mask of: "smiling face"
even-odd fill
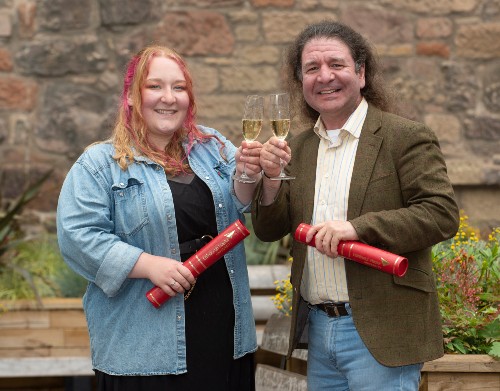
[[[365,86],[364,65],[356,72],[355,64],[348,47],[338,39],[321,37],[310,40],[304,47],[302,54],[302,85],[304,98],[309,105],[319,113],[327,129],[337,129],[342,127],[352,113],[356,109],[362,98],[360,90]]]
[[[182,71],[179,66],[173,59],[157,56],[152,58],[149,67],[148,73],[144,83],[141,87],[141,112],[148,129],[148,140],[159,149],[163,150],[170,140],[175,132],[181,129],[186,118],[190,103],[189,95],[187,91],[186,80]]]

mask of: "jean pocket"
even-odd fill
[[[134,235],[147,224],[148,220],[146,197],[144,187],[144,183],[134,178],[129,178],[127,183],[121,182],[112,186],[112,190],[114,198],[115,216],[114,215],[115,230],[115,234],[122,237]]]

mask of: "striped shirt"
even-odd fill
[[[332,220],[347,220],[348,200],[351,177],[361,130],[367,113],[368,105],[364,98],[340,130],[326,130],[320,116],[313,130],[320,139],[317,161],[313,220],[312,225]],[[344,261],[344,257],[331,258],[319,252],[313,247],[308,246],[307,258],[301,283],[301,296],[311,304],[317,304],[325,302],[349,302]]]

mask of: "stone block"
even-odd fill
[[[446,43],[442,42],[421,42],[417,44],[416,51],[417,55],[430,56],[436,56],[448,59],[450,56],[450,48]]]
[[[8,72],[12,71],[13,67],[13,63],[11,54],[9,50],[2,48],[0,48],[0,72]]]
[[[100,72],[105,69],[107,60],[107,52],[102,41],[96,36],[81,36],[74,38],[46,38],[23,44],[15,57],[16,64],[19,66],[21,71],[26,74],[31,74],[39,76],[62,76],[68,74],[75,74],[91,72]]]
[[[477,7],[480,2],[480,0],[419,0],[418,1],[412,0],[381,0],[380,4],[389,7],[404,11],[421,13],[435,15],[446,14],[450,14],[454,12],[460,12],[464,13],[473,11],[475,7]]]
[[[93,142],[106,139],[110,136],[115,117],[116,97],[110,94],[104,94],[98,91],[90,85],[83,85],[71,83],[55,82],[47,85],[42,99],[44,103],[41,111],[40,120],[35,129],[35,141],[40,150],[63,154],[68,154],[74,157],[78,156],[86,146]]]
[[[278,74],[278,69],[274,66],[265,66],[255,67],[243,65],[241,66],[236,65],[231,67],[226,67],[220,70],[221,82],[223,90],[229,92],[257,93],[270,92],[277,88]]]
[[[295,4],[295,0],[251,0],[251,2],[252,6],[257,7],[291,7]]]
[[[10,76],[8,77],[0,77],[0,109],[9,109],[25,111],[31,111],[35,107],[38,95],[38,84],[34,81],[24,78]]]
[[[455,115],[435,113],[425,116],[424,121],[436,134],[441,144],[456,144],[461,137],[461,125],[459,120]]]
[[[341,12],[341,20],[349,25],[367,37],[374,44],[382,43],[388,46],[406,44],[412,41],[413,37],[413,25],[405,14],[398,12],[380,8],[380,9],[367,6],[349,5]]]
[[[319,22],[325,19],[325,13],[321,12],[311,12],[307,13],[294,11],[271,11],[262,14],[262,28],[264,33],[264,37],[269,44],[286,43],[291,42],[298,33],[307,25],[311,23]],[[334,14],[328,16],[333,19],[337,19]]]
[[[434,38],[444,38],[448,37],[452,34],[453,28],[453,23],[450,18],[440,17],[433,17],[429,18],[420,18],[417,22],[416,29],[416,33],[418,38],[427,38],[425,39]]]
[[[12,34],[12,22],[10,13],[4,12],[0,12],[0,37],[5,37],[3,38],[10,37]]]
[[[92,13],[91,10],[91,0],[52,0],[48,1],[38,1],[37,20],[42,30],[56,31],[82,29],[90,27]],[[31,12],[28,8],[26,12]]]
[[[490,59],[500,57],[500,23],[472,23],[459,26],[455,38],[456,52],[457,56],[466,58],[477,59]]]
[[[35,25],[36,3],[32,2],[24,2],[19,5],[17,11],[18,19],[18,23],[19,35],[22,37],[31,37],[34,35]]]
[[[99,0],[101,21],[103,25],[108,26],[136,24],[146,22],[152,18],[153,0],[143,0],[139,1],[133,0]]]
[[[174,48],[182,54],[187,56],[198,55],[226,55],[232,53],[234,44],[234,38],[231,29],[222,13],[207,11],[189,11],[185,12],[177,11],[167,13],[153,33],[153,37],[154,41]]]

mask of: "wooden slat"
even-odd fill
[[[275,291],[275,286],[274,282],[278,280],[287,279],[291,269],[290,265],[248,265],[249,282],[251,291],[264,290],[270,290]]]
[[[35,300],[0,300],[0,308],[8,311],[25,310],[34,310],[45,309],[49,310],[62,309],[82,309],[82,298],[43,298],[42,301],[42,305],[40,308]]]
[[[256,387],[256,391],[307,391],[307,381],[305,376],[288,371],[282,370],[268,365],[258,364],[256,370],[255,377]]]
[[[2,330],[0,337],[0,345],[2,349],[11,348],[39,348],[57,346],[64,346],[64,331],[60,329],[46,329],[34,330],[28,329],[26,330]]]
[[[0,377],[10,378],[17,377],[32,377],[69,376],[93,376],[91,361],[89,357],[29,357],[27,358],[4,358],[0,359]]]
[[[77,309],[73,310],[69,309],[67,310],[53,310],[49,311],[50,317],[50,327],[55,328],[87,328],[87,323],[82,309]]]
[[[290,322],[286,321],[283,321],[283,315],[274,315],[269,318],[265,328],[262,340],[261,349],[267,350],[282,355],[286,355],[288,351],[289,342]],[[301,349],[295,349],[291,357],[299,358],[297,359],[307,360],[307,350]]]
[[[37,348],[25,348],[27,347],[19,348],[11,348],[13,347],[5,348],[3,346],[0,350],[0,359],[6,358],[25,357],[47,357],[51,356],[51,348],[47,347]]]
[[[257,322],[265,322],[274,314],[278,314],[279,312],[274,305],[272,301],[270,296],[265,295],[261,296],[252,295],[251,300],[252,300],[252,304],[254,317]]]
[[[86,328],[80,328],[78,329],[63,329],[64,343],[64,348],[85,347],[89,346],[89,336],[88,332]]]
[[[50,356],[55,357],[90,357],[90,346],[85,346],[87,347],[75,347],[55,348],[51,348],[50,355]]]
[[[426,391],[496,391],[500,390],[500,373],[464,373],[450,372],[446,373],[436,372],[429,372],[427,375]]]
[[[50,324],[50,313],[47,311],[30,311],[24,310],[20,311],[10,310],[0,314],[0,330],[11,329],[33,329],[48,328]]]
[[[441,358],[425,363],[423,369],[424,372],[500,372],[500,361],[494,359],[488,355],[464,355],[456,354],[458,355],[447,354]]]

